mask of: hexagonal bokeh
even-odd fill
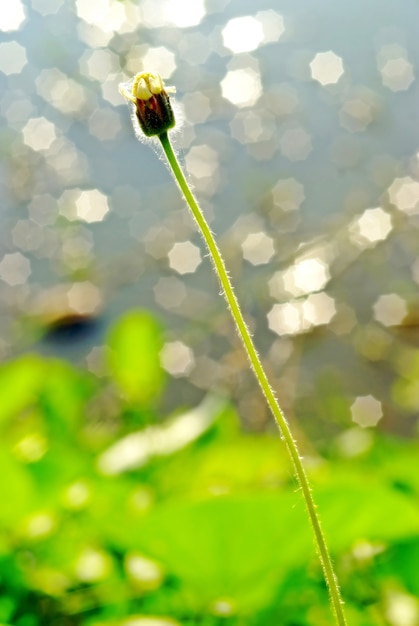
[[[338,82],[344,72],[342,58],[331,51],[326,51],[328,52],[317,53],[310,63],[311,77],[322,85],[334,84]]]
[[[201,262],[201,254],[199,248],[187,240],[186,242],[176,242],[168,253],[169,263],[171,268],[180,274],[194,273]]]
[[[262,93],[262,86],[259,74],[251,68],[243,69],[230,70],[223,79],[221,83],[222,96],[231,103],[239,107],[245,107],[255,105]]]
[[[107,327],[123,311],[134,306],[150,308],[175,329],[167,342],[163,366],[170,377],[182,379],[185,400],[222,379],[235,397],[245,396],[240,380],[246,363],[240,360],[205,249],[197,238],[195,226],[165,165],[157,142],[143,142],[135,116],[117,89],[139,71],[158,71],[170,89],[177,124],[171,135],[176,153],[225,257],[227,268],[265,359],[289,367],[278,346],[288,345],[285,355],[300,354],[301,395],[316,388],[318,373],[331,356],[354,372],[397,351],[384,346],[397,344],[415,328],[419,275],[416,237],[419,208],[419,131],[416,124],[419,52],[415,28],[416,9],[402,5],[377,11],[358,0],[338,8],[329,0],[323,5],[268,2],[253,9],[225,0],[182,2],[175,0],[146,0],[142,2],[37,0],[11,0],[0,7],[0,28],[4,35],[0,45],[0,112],[3,152],[0,174],[4,188],[1,222],[0,295],[4,304],[0,324],[0,355],[8,357],[31,344],[25,330],[33,323],[37,328],[72,315],[89,316],[104,324],[68,348],[68,357],[103,377],[105,357],[102,349]],[[396,416],[402,411],[392,387],[369,367],[375,397]],[[348,405],[368,395],[356,374],[347,377]],[[240,400],[244,422],[261,424],[250,412],[251,403]],[[215,340],[205,341],[205,331]]]

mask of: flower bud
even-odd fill
[[[127,85],[121,84],[119,88],[121,94],[135,105],[135,113],[141,129],[146,136],[157,136],[167,131],[175,126],[175,119],[168,92],[173,92],[174,88],[169,88],[165,89],[163,82],[159,74],[145,72],[141,72],[136,75],[131,83]]]

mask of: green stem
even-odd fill
[[[308,478],[303,465],[296,442],[293,437],[287,421],[272,390],[250,335],[232,286],[220,252],[205,218],[188,185],[182,170],[172,148],[167,132],[159,136],[164,151],[174,176],[197,223],[209,251],[217,274],[220,281],[238,331],[259,384],[282,435],[294,467],[297,480],[304,497],[325,579],[329,590],[331,602],[335,614],[337,625],[346,626],[343,604],[331,559],[322,529]]]

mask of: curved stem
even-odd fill
[[[172,148],[167,133],[163,133],[159,138],[173,174],[197,223],[210,254],[240,337],[244,345],[246,352],[259,384],[282,435],[294,467],[297,480],[303,494],[312,527],[319,556],[330,595],[331,602],[338,626],[347,626],[343,610],[343,604],[330,556],[322,529],[308,478],[306,473],[296,444],[287,421],[272,390],[254,345],[237,300],[220,252],[204,216],[189,187]]]

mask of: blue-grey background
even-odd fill
[[[110,323],[133,306],[155,311],[167,328],[167,349],[161,358],[172,378],[169,405],[190,404],[209,388],[220,387],[235,395],[244,421],[250,428],[264,428],[269,420],[232,327],[202,243],[165,165],[154,150],[134,138],[128,109],[117,86],[140,70],[159,71],[167,84],[175,86],[180,130],[173,136],[176,149],[219,242],[256,341],[285,409],[297,414],[310,434],[320,438],[333,425],[333,402],[346,402],[349,422],[364,426],[361,407],[369,407],[382,428],[410,434],[416,423],[416,400],[408,408],[399,406],[392,389],[397,364],[416,355],[417,335],[419,220],[419,39],[419,6],[412,0],[401,3],[391,0],[249,2],[222,0],[76,0],[11,0],[0,9],[0,134],[1,138],[0,293],[0,353],[4,359],[31,350],[61,356],[101,374],[103,367],[103,340]],[[59,321],[84,317],[92,322],[80,333],[41,336]]]

